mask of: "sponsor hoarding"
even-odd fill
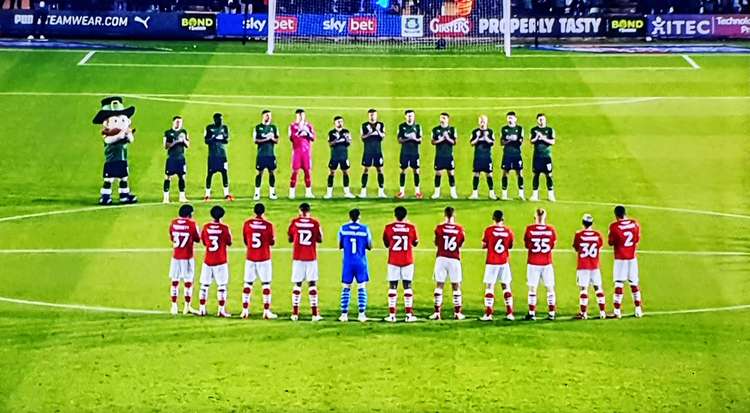
[[[633,15],[629,16],[612,16],[607,19],[607,26],[606,33],[608,37],[644,37],[646,32],[646,18],[642,16]]]
[[[187,14],[179,13],[112,12],[60,11],[52,11],[47,16],[44,34],[50,37],[87,37],[96,38],[109,37],[132,38],[170,38],[174,39],[183,38],[187,39],[204,37],[213,33],[209,27],[213,18],[210,14],[199,23],[206,25],[204,30],[192,30],[188,27],[182,25],[182,18]],[[0,34],[11,36],[24,36],[32,33],[34,21],[33,11],[0,11]]]
[[[590,37],[603,35],[605,31],[605,26],[601,17],[544,17],[540,18],[530,17],[510,18],[510,31],[513,36],[520,37]],[[485,18],[478,18],[475,34],[481,37],[495,37],[503,35],[506,30],[506,23],[501,17]]]

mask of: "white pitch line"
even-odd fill
[[[160,247],[151,248],[38,248],[16,249],[0,249],[0,255],[21,255],[25,254],[34,255],[83,254],[125,254],[148,253],[167,253],[172,252],[172,248]],[[692,250],[639,250],[638,253],[644,255],[666,255],[689,256],[750,256],[750,251],[714,251],[706,250],[700,251]],[[325,247],[319,247],[317,252],[326,253],[340,252],[339,248]],[[483,253],[487,250],[480,248],[462,248],[461,251],[465,253]],[[413,251],[420,253],[436,253],[434,248],[414,248]],[[555,254],[574,254],[573,249],[554,249]],[[284,253],[289,253],[293,250],[288,247],[273,248],[273,252]],[[245,248],[228,248],[231,253],[245,253]],[[373,252],[382,253],[387,252],[386,248],[373,248]],[[521,253],[527,250],[519,248],[513,248],[510,252]],[[602,254],[612,254],[611,250],[603,249]]]
[[[87,63],[85,67],[119,67],[142,68],[209,69],[254,70],[297,71],[337,71],[341,72],[352,71],[371,71],[383,72],[394,71],[401,72],[448,71],[452,72],[459,71],[577,71],[671,71],[692,70],[692,68],[663,66],[665,67],[651,66],[616,67],[392,67],[370,66],[292,66],[270,65],[234,65],[212,64],[162,64],[140,63]]]
[[[77,64],[78,66],[82,66],[86,64],[94,55],[97,52],[95,51],[89,51]]]
[[[140,203],[129,205],[96,206],[64,210],[57,210],[11,216],[0,217],[0,222],[11,222],[26,219],[83,212],[90,212],[123,208],[133,208],[149,206],[165,206],[160,202],[152,202],[148,203]],[[706,210],[666,207],[626,203],[620,202],[627,207],[642,208],[640,209],[674,212],[689,214],[712,216],[750,220],[750,215],[746,215]],[[556,200],[560,204],[583,205],[606,206],[613,207],[619,203],[611,202],[585,201],[565,200]],[[251,198],[238,197],[236,200],[241,202],[251,200]]]
[[[0,302],[13,304],[73,310],[108,313],[147,315],[167,315],[167,311],[123,308],[97,306],[93,306],[78,304],[53,303],[49,302],[13,298],[0,296]],[[645,317],[654,316],[673,315],[703,313],[715,312],[736,311],[750,309],[750,304],[746,305],[740,305],[692,309],[653,311],[649,311],[645,313]]]
[[[112,307],[94,306],[75,304],[64,304],[22,299],[18,299],[0,296],[0,302],[4,302],[16,304],[46,307],[96,312],[119,313],[134,314],[157,315],[168,314],[164,311],[139,309],[116,308]]]
[[[681,57],[694,69],[701,69],[701,67],[689,56],[685,54],[682,54]]]
[[[130,95],[129,98],[161,102],[188,104],[198,104],[216,106],[256,108],[279,109],[287,109],[291,110],[299,107],[299,104],[291,105],[276,105],[233,102],[223,102],[199,100],[168,98],[145,95]],[[565,103],[558,103],[531,105],[520,105],[493,106],[491,107],[483,106],[483,110],[502,110],[511,108],[516,109],[564,107],[599,106],[611,105],[634,104],[659,100],[659,98],[652,97],[648,98],[640,98],[621,100],[608,100],[587,102]],[[438,111],[442,110],[461,111],[476,111],[476,108],[470,107],[454,107],[445,105],[438,107],[433,107],[414,105],[410,105],[411,108],[428,111]],[[315,106],[305,105],[306,110],[339,110],[342,106]],[[377,109],[381,111],[401,111],[405,109],[402,106],[398,107],[385,107],[381,106]],[[372,105],[358,107],[346,105],[348,110],[360,110],[365,111],[372,107]]]
[[[353,53],[299,52],[288,52],[274,53],[274,57],[377,57],[402,59],[407,58],[478,58],[497,59],[501,54],[500,49],[495,53],[425,53],[417,54],[395,53]],[[674,53],[598,53],[546,51],[542,53],[515,53],[511,59],[530,58],[609,58],[618,57],[627,58],[638,57],[673,58],[678,55]],[[262,57],[268,56],[266,52],[229,51],[206,51],[184,50],[144,50],[122,49],[97,49],[97,53],[128,54],[183,55],[223,55],[254,56]],[[17,53],[80,53],[81,49],[54,49],[22,48],[0,48],[0,52]],[[741,57],[750,58],[750,53],[734,52],[726,53],[690,53],[695,56],[712,57]]]
[[[436,100],[442,101],[447,100],[494,100],[503,101],[526,100],[540,101],[557,100],[599,100],[644,99],[677,100],[743,100],[750,99],[750,96],[374,96],[308,95],[256,95],[222,94],[161,93],[109,91],[91,92],[49,92],[27,91],[0,91],[0,96],[36,96],[69,97],[82,96],[99,97],[109,95],[118,95],[126,97],[141,96],[170,98],[172,97],[225,99],[229,98],[244,99],[292,100],[297,101],[304,99],[329,100],[338,101],[343,99],[352,100]]]

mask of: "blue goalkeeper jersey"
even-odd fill
[[[372,244],[372,236],[368,226],[355,222],[352,222],[342,225],[338,235],[340,247],[344,250],[343,259],[344,267],[350,266],[363,267],[367,267],[367,258],[366,251]]]

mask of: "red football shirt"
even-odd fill
[[[637,246],[640,240],[640,227],[637,221],[633,219],[624,219],[613,222],[609,228],[609,245],[614,247],[614,251],[615,259],[620,259],[627,260],[635,258]]]
[[[418,241],[419,237],[415,226],[410,223],[397,221],[386,225],[383,235],[383,240],[384,244],[389,250],[388,264],[402,267],[410,265],[414,263],[413,252],[413,247]]]
[[[573,243],[573,247],[577,253],[577,269],[582,270],[588,270],[599,269],[600,265],[600,251],[603,244],[603,240],[601,234],[597,231],[589,229],[584,229],[576,232]]]
[[[243,226],[243,239],[246,246],[246,259],[255,262],[262,262],[271,259],[271,246],[275,245],[275,231],[272,223],[262,218],[256,218],[247,219]]]
[[[437,247],[437,256],[456,259],[460,259],[460,249],[464,242],[465,236],[463,228],[459,224],[446,223],[438,225],[435,229],[435,244]]]
[[[508,263],[509,251],[512,248],[514,240],[514,235],[511,229],[503,225],[491,225],[485,229],[482,241],[483,243],[483,248],[487,250],[486,264],[495,265],[502,265]]]
[[[198,231],[197,224],[192,219],[186,218],[176,218],[171,221],[169,228],[169,234],[173,244],[173,258],[178,259],[190,259],[194,257],[194,243],[200,242],[200,235]]]
[[[524,237],[525,245],[528,251],[527,263],[535,265],[547,265],[552,264],[552,252],[555,246],[557,239],[556,229],[553,226],[544,224],[534,224],[527,226]]]
[[[317,259],[317,243],[322,242],[322,231],[318,221],[310,217],[297,217],[292,220],[288,229],[288,235],[289,239],[293,244],[293,259],[301,261],[313,261]]]
[[[206,247],[206,251],[204,263],[210,266],[215,266],[227,263],[227,247],[232,245],[232,236],[229,227],[223,223],[211,222],[204,225],[201,237],[202,242]]]

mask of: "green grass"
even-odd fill
[[[750,304],[750,218],[747,127],[750,117],[750,56],[693,56],[702,70],[692,70],[680,56],[597,57],[558,54],[505,60],[493,55],[444,57],[276,56],[237,53],[235,44],[166,44],[195,54],[96,53],[86,66],[76,66],[85,52],[0,52],[0,217],[93,207],[98,197],[102,159],[98,128],[90,123],[101,97],[118,92],[136,107],[137,140],[131,147],[132,186],[143,202],[136,207],[96,209],[0,222],[0,296],[53,303],[166,311],[168,306],[166,226],[177,207],[159,205],[164,158],[160,137],[174,114],[182,114],[195,142],[188,152],[188,194],[195,201],[202,196],[206,150],[199,136],[214,111],[222,111],[234,137],[229,147],[232,190],[243,199],[228,206],[227,221],[238,236],[240,225],[250,212],[255,150],[248,135],[262,108],[270,107],[283,130],[296,107],[304,107],[321,134],[336,114],[343,115],[353,130],[364,120],[368,107],[377,107],[389,133],[386,145],[386,190],[392,194],[397,186],[397,145],[392,134],[405,108],[413,108],[425,129],[435,126],[439,112],[450,111],[461,136],[457,153],[457,183],[463,199],[471,192],[471,149],[466,138],[481,112],[498,128],[506,110],[515,109],[527,130],[538,111],[546,112],[560,139],[554,150],[557,204],[543,203],[562,237],[555,258],[559,308],[566,319],[577,311],[574,256],[567,251],[583,212],[593,213],[601,230],[610,221],[612,204],[624,202],[643,225],[641,276],[647,313]],[[498,411],[676,411],[750,410],[746,368],[750,363],[750,311],[655,315],[636,320],[573,322],[424,322],[412,325],[337,323],[340,253],[321,252],[321,304],[326,321],[320,324],[229,320],[87,312],[0,302],[0,411],[266,410],[273,411]],[[453,204],[468,235],[464,263],[466,312],[475,318],[482,312],[483,253],[475,251],[493,209],[502,208],[517,236],[530,221],[535,205],[518,201],[405,201],[424,241],[417,253],[415,289],[418,315],[425,318],[431,310],[433,252],[428,237],[446,204]],[[323,223],[326,250],[336,247],[334,235],[347,210],[356,204],[377,235],[391,218],[394,200],[315,201],[314,213]],[[274,252],[274,309],[286,318],[290,309],[289,251]],[[370,315],[385,316],[385,252],[378,249],[371,254]],[[238,314],[244,253],[239,248],[230,254],[230,310]],[[511,255],[517,311],[523,315],[526,304],[524,253],[517,250]],[[283,199],[269,204],[269,217],[282,232],[299,203]],[[320,141],[315,144],[314,191],[324,193],[327,147]],[[286,194],[290,145],[284,140],[278,149],[280,194]],[[423,144],[423,190],[432,190],[432,147]],[[404,68],[485,67],[515,70],[425,71]],[[602,256],[608,298],[610,302],[612,254]],[[210,205],[196,204],[196,219],[205,223]],[[66,252],[8,252],[15,249],[86,249]],[[361,144],[351,148],[352,163],[359,164]],[[141,252],[108,252],[102,249],[145,249]],[[360,167],[354,167],[352,182],[359,183]],[[630,296],[626,296],[626,312],[632,312]]]

